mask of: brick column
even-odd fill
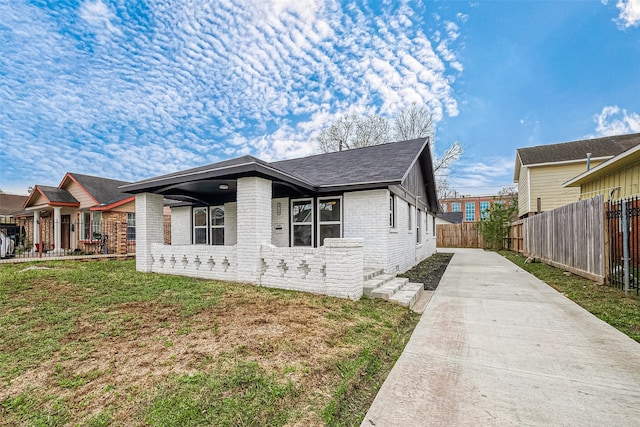
[[[141,194],[137,194],[135,203],[136,209],[136,270],[144,272],[151,272],[152,265],[151,256],[151,244],[156,243],[163,243],[163,195],[148,193]]]
[[[254,177],[238,178],[237,186],[237,281],[258,284],[260,275],[260,251],[261,245],[271,243],[271,214],[272,182],[262,178]]]
[[[355,300],[359,300],[363,294],[363,286],[364,280],[363,276],[364,258],[364,240],[360,238],[349,238],[341,239],[327,238],[324,242],[326,261],[326,275],[325,282],[327,295]]]

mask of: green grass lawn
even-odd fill
[[[135,272],[135,261],[64,261],[0,266],[0,425],[52,426],[73,425],[100,426],[130,426],[359,425],[383,381],[408,340],[420,316],[407,309],[378,300],[364,298],[358,302],[247,285]]]
[[[618,288],[599,284],[572,274],[566,273],[562,270],[539,262],[525,264],[526,257],[511,251],[500,251],[500,254],[554,288],[602,320],[610,324],[636,341],[640,342],[640,297],[633,294],[628,297]]]

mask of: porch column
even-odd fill
[[[58,254],[62,252],[61,241],[61,207],[54,207],[54,253]]]
[[[260,251],[261,245],[271,243],[271,214],[272,182],[262,178],[254,177],[238,178],[237,183],[237,281],[255,284],[259,283],[261,265],[260,260]]]
[[[135,206],[136,210],[136,270],[143,272],[152,272],[152,255],[151,246],[155,243],[163,243],[163,195],[148,193],[136,194]]]
[[[39,224],[40,218],[40,213],[39,209],[34,211],[33,232],[33,249],[36,250],[36,244],[39,244],[40,242]]]

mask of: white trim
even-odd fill
[[[340,233],[339,238],[343,238],[343,219],[344,205],[342,196],[333,196],[331,197],[318,197],[316,200],[316,205],[317,219],[316,230],[318,238],[317,247],[323,246],[323,242],[320,241],[320,227],[323,225],[340,225]],[[321,221],[320,214],[320,203],[327,200],[339,200],[340,206],[340,221]]]
[[[208,244],[209,240],[209,210],[208,206],[198,206],[192,208],[191,216],[192,222],[191,224],[192,238],[191,240],[194,245],[204,244]],[[205,222],[203,226],[195,226],[195,216],[197,210],[204,210],[205,216]],[[200,243],[196,243],[196,229],[205,229],[205,242]]]
[[[525,213],[527,213],[531,212],[531,183],[530,172],[530,168],[527,168],[527,209]]]
[[[529,168],[534,167],[549,166],[562,165],[580,163],[586,164],[587,160],[585,156],[584,158],[571,160],[551,162],[528,164],[522,166]],[[592,157],[590,161],[606,160],[610,159],[615,156],[604,156],[600,157]]]
[[[290,199],[290,247],[314,247],[315,229],[315,215],[314,198],[301,198],[297,199]],[[311,208],[310,222],[294,222],[294,202],[308,202]],[[311,230],[310,245],[295,245],[295,238],[294,227],[297,226],[309,226]]]

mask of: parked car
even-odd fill
[[[13,239],[10,238],[2,232],[0,232],[0,258],[5,258],[13,256],[14,251],[15,247],[15,243]]]

